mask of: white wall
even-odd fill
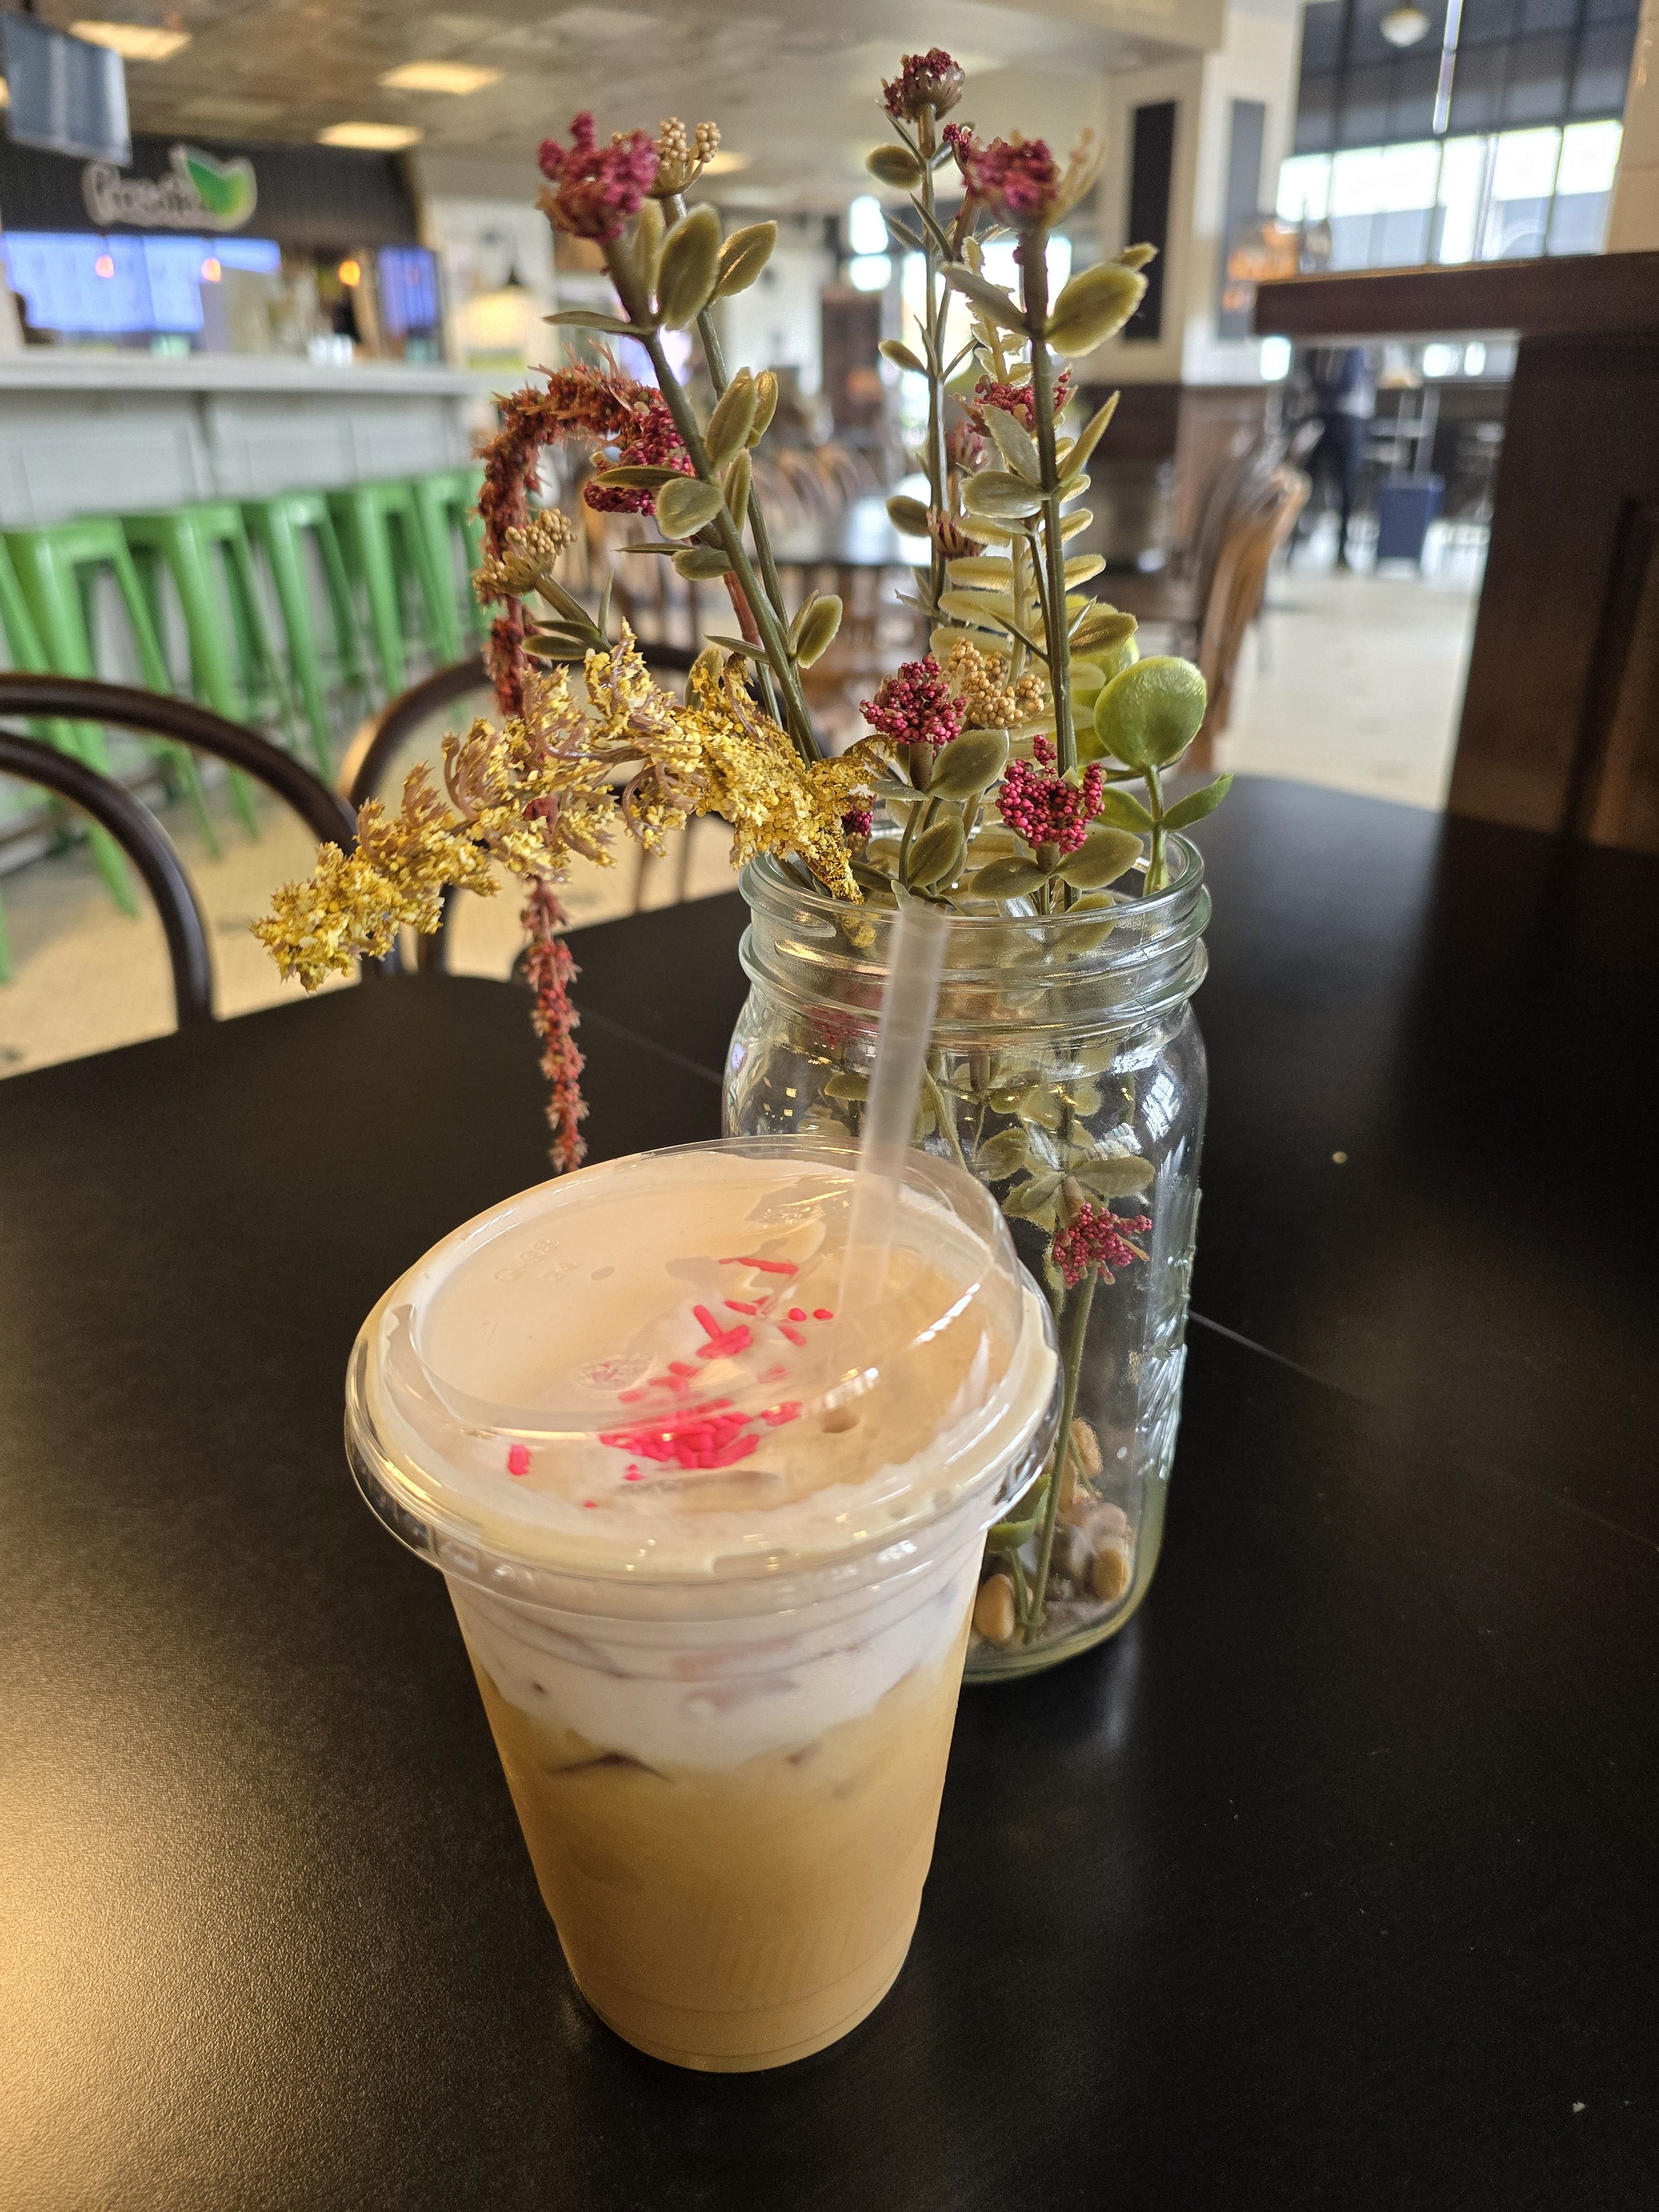
[[[1207,57],[1113,76],[1107,89],[1109,151],[1100,202],[1103,251],[1114,254],[1127,243],[1128,181],[1133,109],[1173,99],[1177,111],[1161,338],[1156,343],[1112,341],[1084,366],[1088,381],[1248,384],[1259,381],[1259,343],[1253,338],[1221,339],[1215,330],[1232,100],[1260,100],[1267,106],[1260,198],[1264,210],[1273,206],[1279,165],[1291,141],[1297,82],[1301,17],[1294,0],[1255,0],[1254,6],[1229,8],[1221,48]]]
[[[722,302],[722,337],[729,365],[760,369],[794,367],[803,392],[816,392],[822,385],[822,330],[820,294],[833,275],[830,258],[821,246],[808,243],[786,231],[757,283]],[[736,213],[727,218],[727,230],[741,226]]]
[[[462,365],[510,365],[511,356],[531,366],[553,358],[553,336],[542,320],[556,306],[553,245],[550,228],[528,193],[520,201],[433,196],[424,201],[424,233],[442,266],[452,357]],[[515,295],[503,289],[514,273],[525,289]]]
[[[1659,251],[1659,0],[1644,0],[1634,50],[1625,114],[1624,134],[1606,241],[1607,251]]]

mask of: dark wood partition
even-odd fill
[[[1659,252],[1285,280],[1260,287],[1256,329],[1302,339],[1515,332],[1520,341],[1449,805],[1458,813],[1659,853]]]

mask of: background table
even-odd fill
[[[356,1325],[388,1279],[448,1226],[539,1172],[539,1097],[523,995],[503,985],[433,977],[362,989],[0,1084],[0,2199],[9,2212],[350,2206],[1015,2212],[1024,2206],[1636,2207],[1651,2203],[1656,2124],[1659,1524],[1653,1493],[1648,958],[1659,893],[1651,865],[1286,787],[1249,786],[1209,826],[1218,913],[1202,1009],[1216,1075],[1188,1394],[1164,1565],[1141,1614],[1113,1644],[1047,1677],[965,1696],[916,1946],[892,1996],[844,2045],[776,2075],[682,2075],[622,2046],[574,1999],[530,1871],[440,1578],[388,1541],[353,1492],[340,1453],[340,1381]],[[736,915],[714,902],[585,933],[576,940],[597,1152],[712,1132],[726,1005],[694,1002],[684,976],[720,977]]]

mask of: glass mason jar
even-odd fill
[[[1097,1644],[1122,1626],[1146,1593],[1158,1555],[1179,1410],[1206,1084],[1204,1046],[1188,1001],[1203,977],[1209,903],[1198,851],[1179,836],[1170,839],[1164,890],[1058,914],[954,913],[916,1141],[965,1164],[997,1193],[1024,1260],[1049,1291],[1066,1370],[1067,1449],[989,1536],[966,1668],[970,1680],[1032,1672]],[[804,1133],[855,1142],[874,1051],[893,907],[843,903],[764,860],[741,877],[751,915],[741,955],[752,988],[732,1039],[724,1090],[728,1134]]]

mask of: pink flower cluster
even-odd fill
[[[874,699],[861,702],[860,710],[869,726],[902,744],[925,743],[937,751],[961,734],[966,709],[950,693],[943,671],[932,653],[923,659],[904,665],[882,683]]]
[[[651,392],[629,430],[620,434],[617,461],[596,460],[594,475],[584,489],[584,502],[598,512],[653,514],[654,493],[647,487],[605,485],[604,478],[608,466],[667,466],[685,476],[696,473],[661,393]]]
[[[843,835],[851,843],[860,843],[868,840],[873,829],[872,809],[867,805],[858,805],[848,809],[842,817],[841,825]]]
[[[1018,417],[1033,435],[1036,430],[1034,386],[1029,381],[1018,386],[981,376],[976,383],[973,397],[965,411],[983,429],[982,409],[995,408]],[[1053,390],[1053,415],[1057,421],[1063,410],[1072,390],[1073,373],[1066,369],[1056,378]]]
[[[1098,1267],[1110,1278],[1110,1270],[1127,1268],[1138,1255],[1126,1237],[1147,1233],[1153,1224],[1149,1216],[1120,1217],[1107,1206],[1085,1204],[1074,1220],[1054,1237],[1051,1255],[1068,1290],[1075,1289],[1091,1270]]]
[[[641,205],[658,174],[659,155],[653,141],[641,130],[616,136],[608,148],[598,147],[592,112],[581,112],[571,125],[572,144],[568,149],[551,138],[542,142],[538,166],[554,189],[541,202],[556,226],[571,234],[599,240],[616,240]]]
[[[947,125],[943,135],[954,155],[969,194],[1002,220],[1021,228],[1042,222],[1058,204],[1060,172],[1046,143],[1039,139],[994,139],[988,146],[981,144],[971,130]]]
[[[1104,771],[1097,763],[1085,769],[1080,786],[1071,784],[1052,771],[1054,751],[1051,743],[1040,736],[1032,740],[1036,763],[1015,759],[1006,771],[997,799],[1001,818],[1035,849],[1049,845],[1063,854],[1077,851],[1086,840],[1089,824],[1098,811],[1103,792]]]
[[[936,46],[924,54],[903,56],[899,77],[883,83],[884,107],[894,120],[918,120],[926,111],[940,116],[956,106],[960,100],[965,80],[963,70],[944,49]]]

